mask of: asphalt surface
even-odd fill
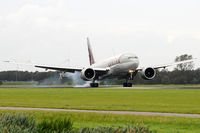
[[[46,111],[61,112],[59,111],[66,112],[80,112],[97,113],[114,114],[124,114],[135,115],[152,116],[162,116],[179,117],[196,118],[200,118],[200,114],[187,114],[171,113],[166,113],[150,112],[141,112],[125,111],[105,111],[89,110],[83,110],[67,109],[58,109],[42,108],[32,108],[16,107],[0,107],[0,110],[25,110],[29,111],[28,110],[42,111]]]
[[[200,87],[111,87],[107,86],[109,87],[97,87],[99,88],[108,89],[106,88],[111,89],[123,89],[121,88],[128,89],[200,89]],[[49,86],[35,86],[33,87],[0,87],[1,88],[31,88],[29,89],[34,88],[67,88],[65,89],[70,88],[91,88],[89,87],[66,87],[52,86],[53,87]]]

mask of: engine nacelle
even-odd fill
[[[83,80],[90,81],[94,79],[96,75],[95,71],[91,68],[86,68],[82,70],[80,76]]]
[[[144,68],[141,73],[142,78],[146,80],[151,80],[155,77],[156,73],[155,69],[150,67],[146,68]]]

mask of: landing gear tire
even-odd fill
[[[90,83],[90,87],[98,87],[99,86],[98,83]]]
[[[132,87],[132,83],[123,83],[123,87]]]
[[[123,83],[123,87],[127,87],[127,83]]]

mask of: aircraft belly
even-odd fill
[[[129,72],[129,70],[136,70],[138,66],[138,62],[125,62],[127,63],[123,63],[115,65],[110,67],[110,71],[106,74],[99,77],[99,79],[103,79],[108,78],[112,79],[113,78],[126,78]]]
[[[111,67],[111,75],[115,77],[122,77],[127,76],[127,75],[129,71],[129,70],[134,69],[132,70],[136,70],[136,69],[138,65],[137,63],[125,63]]]
[[[117,66],[113,66],[111,69],[111,72],[113,76],[115,76],[126,75],[128,71],[129,70],[124,67],[125,66],[119,65],[115,65]]]

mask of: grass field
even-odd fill
[[[66,89],[42,88],[38,89],[36,88],[32,89],[22,88],[14,88],[10,89],[6,88],[0,88],[0,106],[26,107],[37,107],[54,108],[77,109],[103,110],[116,110],[137,111],[160,112],[186,113],[196,113],[200,114],[200,90],[196,89],[189,89],[185,90],[177,89],[116,89],[92,89],[94,88],[88,89],[81,88],[71,89]]]
[[[185,90],[177,89],[128,89],[100,88],[90,88],[92,89],[84,88],[64,88],[60,89],[50,88],[0,88],[0,106],[30,107],[60,108],[81,109],[106,110],[121,110],[163,112],[186,113],[196,113],[200,114],[200,90],[196,89],[189,89]],[[200,133],[200,119],[198,118],[167,117],[153,116],[146,116],[124,115],[105,114],[91,113],[80,113],[58,112],[34,111],[15,111],[1,110],[0,113],[10,113],[23,112],[36,117],[38,121],[43,119],[58,118],[70,117],[74,123],[75,127],[82,127],[89,126],[87,127],[110,126],[121,126],[133,124],[143,124],[149,126],[151,130],[156,130],[163,133],[170,132],[187,132],[185,133],[193,132]]]
[[[199,133],[200,129],[200,119],[195,118],[191,118],[171,117],[149,116],[145,116],[125,115],[103,114],[93,113],[79,113],[61,112],[57,112],[37,111],[20,111],[31,116],[35,116],[37,121],[40,121],[44,119],[55,119],[59,118],[60,119],[69,118],[73,121],[74,125],[74,127],[78,128],[85,127],[100,127],[98,126],[105,127],[111,127],[109,126],[115,127],[129,125],[135,125],[139,124],[140,125],[144,125],[148,126],[151,130],[157,131],[159,133]],[[19,113],[19,111],[10,111],[6,110],[2,110],[0,113]]]

